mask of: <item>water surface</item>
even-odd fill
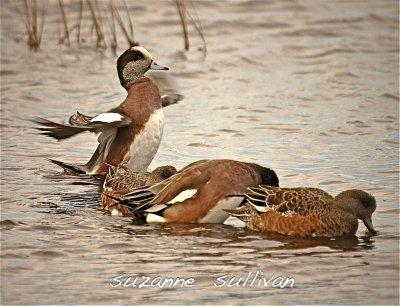
[[[57,3],[49,3],[41,53],[29,52],[25,44],[24,25],[13,1],[1,1],[1,300],[3,304],[261,304],[399,304],[399,178],[398,174],[399,134],[399,107],[398,72],[399,58],[398,3],[394,1],[193,1],[207,40],[207,58],[203,57],[201,40],[193,31],[191,52],[183,52],[180,26],[175,6],[168,1],[127,2],[134,20],[135,38],[152,53],[158,63],[169,66],[185,99],[179,104],[165,109],[166,122],[163,142],[151,166],[170,164],[181,167],[195,160],[209,158],[229,158],[255,162],[276,169],[282,186],[307,186],[320,187],[333,194],[349,188],[365,189],[377,198],[378,206],[373,218],[379,236],[368,237],[361,222],[356,237],[348,239],[301,239],[255,233],[244,229],[239,221],[230,218],[226,225],[133,225],[129,219],[104,215],[100,208],[96,182],[63,175],[46,158],[85,163],[96,146],[96,136],[85,134],[61,143],[37,134],[28,119],[38,116],[61,121],[77,110],[93,115],[120,104],[126,94],[119,85],[115,65],[116,57],[109,52],[96,52],[90,40],[84,47],[58,45],[60,18]],[[112,288],[109,283],[117,275],[195,278],[195,286],[190,288]],[[217,277],[245,277],[251,272],[261,271],[266,277],[295,278],[294,288],[252,287],[214,287]],[[67,5],[69,16],[76,16],[77,4]],[[125,49],[121,38],[119,53]]]

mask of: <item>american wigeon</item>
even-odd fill
[[[250,187],[246,193],[246,204],[235,210],[229,210],[230,214],[245,222],[247,227],[253,230],[265,232],[272,232],[294,236],[313,236],[330,237],[348,235],[354,235],[358,227],[358,219],[362,220],[370,233],[375,234],[376,232],[372,223],[372,215],[376,208],[376,199],[371,195],[364,191],[355,189],[345,191],[334,197],[322,190],[317,188],[280,188],[268,186],[261,186],[257,187]]]
[[[69,138],[75,135],[86,131],[100,133],[98,139],[99,145],[89,161],[84,165],[79,166],[51,160],[54,163],[72,172],[88,174],[107,174],[109,165],[117,166],[124,160],[127,164],[128,168],[134,171],[146,171],[159,147],[163,132],[164,118],[160,93],[156,84],[143,74],[150,69],[157,70],[168,70],[168,68],[161,66],[154,62],[149,52],[141,47],[133,47],[123,53],[117,60],[117,70],[121,85],[127,90],[127,97],[119,106],[106,112],[93,117],[78,113],[70,117],[69,124],[56,123],[46,119],[38,118],[34,122],[45,127],[38,128],[45,135],[61,140]]]
[[[132,191],[136,188],[144,186],[150,186],[162,181],[170,177],[177,172],[176,168],[170,165],[158,167],[151,172],[138,172],[128,169],[125,165],[121,164],[116,167],[110,166],[108,175],[106,175],[101,196],[102,206],[105,211],[112,215],[127,216],[133,216],[129,208],[124,205],[118,205],[114,199],[122,197],[123,195]]]
[[[248,187],[263,184],[279,186],[278,177],[274,171],[256,164],[225,159],[220,160],[204,160],[195,162],[185,167],[170,178],[152,186],[139,189],[127,194],[119,201],[130,208],[135,216],[143,219],[147,222],[205,223],[222,223],[230,216],[223,210],[237,208],[243,200],[242,194]]]

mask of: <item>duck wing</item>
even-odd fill
[[[266,212],[272,210],[284,215],[294,213],[304,216],[333,200],[332,196],[323,190],[316,188],[283,188],[260,185],[261,186],[248,188],[246,192],[246,202],[252,205],[260,212]]]
[[[131,124],[131,119],[124,114],[117,112],[106,112],[92,118],[88,116],[76,116],[76,114],[70,117],[68,124],[57,123],[53,121],[42,118],[37,118],[33,120],[34,123],[41,126],[36,128],[44,135],[60,140],[67,139],[83,132],[89,131],[97,134],[111,129],[115,129],[119,127],[126,126]]]

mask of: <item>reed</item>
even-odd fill
[[[187,10],[187,13],[195,28],[195,29],[198,33],[202,41],[203,45],[202,49],[203,53],[203,56],[206,57],[207,50],[207,46],[205,38],[203,29],[199,18],[197,12],[195,8],[192,3],[192,11],[193,11],[195,16],[193,17]]]
[[[112,2],[110,2],[109,6],[110,10],[111,20],[107,19],[111,35],[111,39],[110,46],[112,51],[115,56],[117,52],[117,47],[118,47],[116,30],[115,21],[115,15]]]
[[[77,30],[76,39],[79,46],[81,42],[81,27],[83,11],[83,0],[80,0],[79,3],[79,7],[78,16],[77,24],[76,26]]]
[[[189,49],[189,38],[188,33],[187,14],[186,5],[185,0],[175,0],[176,4],[180,18],[182,29],[183,36],[184,40],[184,48],[187,52]]]
[[[68,27],[68,23],[65,11],[64,3],[63,0],[59,0],[59,2],[60,10],[64,28],[64,36],[60,38],[60,43],[62,43],[65,41],[66,41],[68,46],[70,46],[70,33]]]
[[[26,29],[28,36],[28,41],[27,43],[30,49],[36,51],[40,49],[43,31],[47,9],[47,4],[43,7],[41,17],[40,24],[38,24],[38,11],[37,4],[36,0],[24,0],[23,5],[23,13]]]
[[[128,22],[129,32],[122,19],[118,9],[113,5],[112,4],[113,9],[112,10],[115,14],[115,18],[121,29],[127,42],[128,42],[129,48],[139,45],[134,39],[133,28],[132,22],[129,14],[127,5],[125,1],[124,0],[125,11],[126,9],[126,14],[128,18]]]
[[[206,57],[207,48],[204,34],[201,23],[196,11],[192,2],[190,0],[191,9],[194,13],[194,18],[187,8],[186,0],[175,0],[177,8],[181,23],[184,42],[184,48],[187,52],[190,46],[189,43],[188,16],[191,23],[199,35],[202,41],[203,45],[202,49],[204,57]]]
[[[140,45],[134,38],[133,23],[126,1],[123,0],[123,7],[117,7],[112,0],[109,0],[108,4],[103,0],[81,0],[70,2],[78,4],[76,21],[68,17],[66,2],[70,1],[58,0],[58,4],[60,11],[61,32],[59,42],[64,43],[70,48],[73,31],[76,31],[76,41],[79,46],[86,40],[83,34],[83,27],[88,23],[84,21],[87,17],[91,26],[91,33],[95,35],[95,41],[96,49],[100,49],[105,50],[108,46],[115,55],[118,47],[117,33],[121,32],[125,39],[129,48]],[[39,51],[41,43],[47,9],[48,0],[41,10],[38,9],[37,0],[22,0],[23,6],[22,14],[25,24],[28,38],[27,42],[30,49]],[[187,52],[190,48],[189,35],[189,25],[193,24],[194,28],[199,34],[203,43],[203,48],[204,56],[206,53],[206,43],[200,21],[194,8],[192,3],[185,0],[175,0],[175,2],[180,19],[184,42],[184,48]],[[193,14],[189,13],[187,4],[190,3]],[[55,3],[50,1],[51,5]]]
[[[132,21],[130,16],[128,7],[126,1],[124,0],[124,4],[126,12],[127,17],[128,15],[128,19],[129,25],[131,42],[130,43],[131,47],[135,46],[133,45],[139,45],[137,44],[139,43],[135,42],[134,37],[133,26]]]
[[[96,49],[102,48],[106,48],[106,43],[104,37],[104,33],[102,28],[101,21],[99,16],[96,12],[93,2],[91,0],[87,0],[88,5],[90,12],[93,24],[96,34]]]

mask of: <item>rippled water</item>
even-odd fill
[[[239,221],[230,218],[227,225],[133,225],[128,218],[111,217],[101,212],[96,182],[62,175],[46,158],[86,163],[96,144],[95,136],[86,134],[64,142],[57,142],[39,135],[28,120],[36,115],[61,121],[77,110],[93,115],[119,104],[125,95],[119,84],[115,67],[115,56],[84,47],[56,45],[60,26],[57,2],[50,2],[41,52],[30,53],[25,46],[24,24],[18,11],[18,2],[4,0],[1,6],[1,304],[133,304],[399,304],[399,178],[398,174],[399,134],[399,107],[398,72],[399,58],[398,1],[194,1],[206,37],[208,51],[205,60],[200,50],[201,40],[192,32],[192,51],[185,53],[175,6],[169,1],[127,2],[133,16],[136,39],[152,53],[158,63],[169,66],[186,99],[179,104],[165,109],[166,123],[163,141],[152,167],[169,164],[181,167],[195,160],[209,158],[229,158],[252,161],[274,168],[280,177],[282,186],[315,186],[336,194],[347,188],[366,189],[377,198],[378,206],[373,218],[379,236],[368,238],[362,223],[355,239],[302,239],[254,233],[244,229]],[[194,278],[196,286],[189,288],[111,288],[112,278],[122,274],[126,276],[177,277]],[[263,273],[267,277],[295,278],[294,288],[252,287],[214,287],[218,277],[246,277],[250,271]],[[70,15],[75,16],[76,4],[66,6]]]

